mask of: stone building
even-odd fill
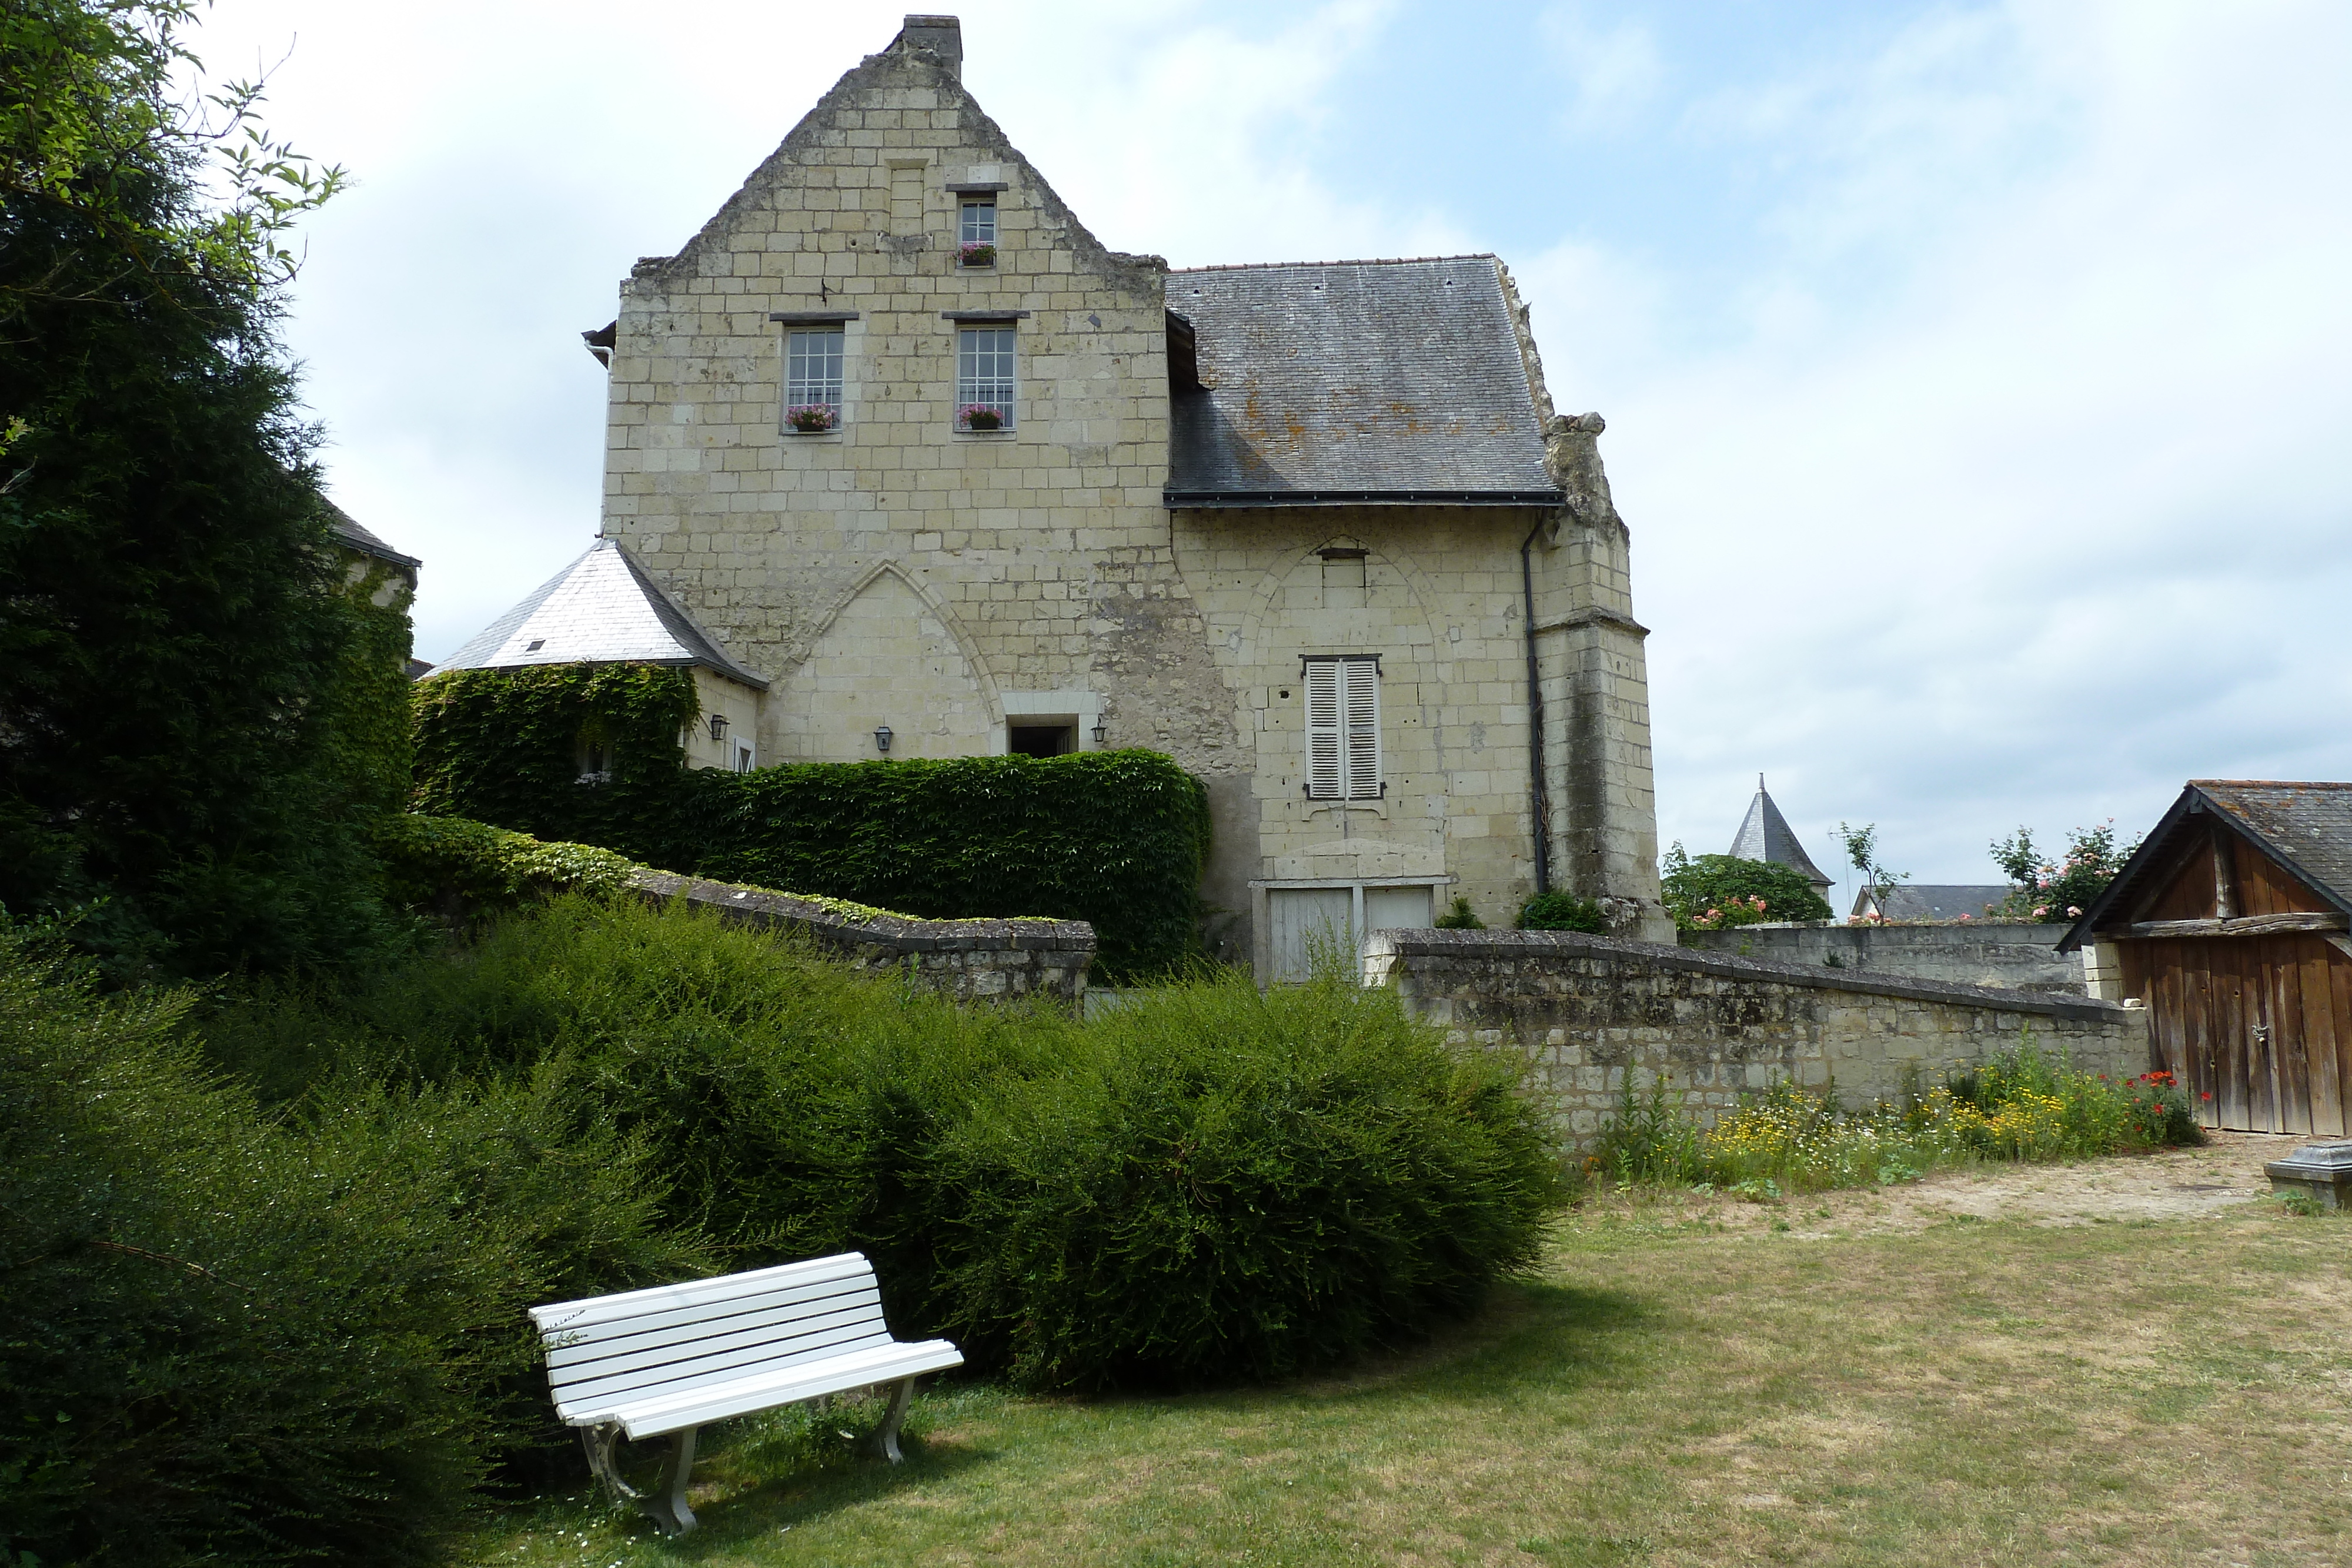
[[[892,758],[1143,747],[1166,752],[1208,784],[1215,820],[1208,950],[1274,975],[1297,972],[1310,933],[1424,925],[1456,894],[1498,925],[1539,887],[1601,899],[1622,935],[1672,939],[1658,902],[1643,629],[1632,617],[1627,541],[1596,451],[1599,416],[1558,417],[1510,273],[1493,256],[1171,270],[1160,258],[1107,250],[963,89],[957,19],[910,16],[898,37],[848,72],[684,249],[635,265],[612,327],[585,336],[611,377],[603,537],[684,611],[720,657],[767,682],[751,719],[760,762],[871,760],[887,728]]]

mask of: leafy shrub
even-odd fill
[[[1713,929],[1772,921],[1827,920],[1832,916],[1829,906],[1801,874],[1788,866],[1727,855],[1687,856],[1677,842],[1665,858],[1662,887],[1664,903],[1681,930]]]
[[[552,842],[467,820],[411,813],[387,813],[369,824],[374,851],[383,868],[387,892],[397,904],[454,915],[497,911],[564,892],[599,894],[621,891],[642,867],[617,853],[585,844]]]
[[[1447,913],[1439,916],[1433,924],[1437,929],[1485,929],[1485,924],[1475,914],[1465,896],[1456,895],[1452,900],[1451,906]]]
[[[1520,909],[1517,928],[1528,930],[1560,930],[1599,935],[1607,934],[1607,920],[1597,900],[1578,898],[1566,893],[1554,892],[1532,896]]]
[[[340,997],[281,987],[221,1011],[208,1029],[222,1060],[289,1089],[326,1065],[305,1041],[340,1038],[344,1069],[425,1085],[491,1073],[543,1075],[572,1124],[641,1141],[673,1183],[664,1214],[709,1233],[734,1268],[857,1248],[874,1260],[895,1328],[956,1338],[971,1362],[1043,1386],[1183,1384],[1277,1376],[1410,1338],[1528,1260],[1555,1191],[1557,1150],[1508,1058],[1454,1051],[1381,993],[1326,981],[1260,997],[1245,979],[1201,979],[1131,993],[1119,1009],[1089,1023],[1047,1007],[961,1009],[933,994],[819,958],[805,944],[725,924],[704,913],[571,897],[492,920],[459,960],[424,956]]]
[[[1547,1124],[1507,1057],[1452,1051],[1384,992],[1321,981],[1261,995],[1246,978],[1226,977],[1141,994],[1100,1021],[1086,1071],[1030,1078],[989,1099],[943,1143],[930,1173],[954,1211],[942,1217],[941,1325],[983,1360],[1035,1386],[1180,1385],[1283,1377],[1403,1342],[1475,1304],[1491,1281],[1532,1261],[1557,1186],[1557,1153]]]
[[[179,1032],[191,1001],[184,994],[134,993],[110,1001],[0,927],[0,1320],[8,1323],[8,1371],[0,1397],[0,1475],[9,1481],[0,1548],[43,1561],[413,1563],[435,1558],[466,1498],[500,1455],[529,1444],[546,1419],[543,1403],[524,1396],[533,1350],[520,1312],[530,1302],[700,1271],[703,1258],[689,1234],[655,1235],[650,1215],[661,1191],[638,1144],[565,1120],[557,1077],[406,1094],[353,1084],[289,1119],[263,1117],[246,1092],[206,1073]]]
[[[2117,850],[2112,819],[2098,826],[2067,831],[2068,849],[2061,861],[2053,864],[2034,846],[2030,830],[2021,826],[2009,839],[1992,842],[1990,852],[2011,882],[2011,892],[1994,913],[2004,918],[2063,924],[2074,920],[2097,898],[2138,848],[2137,842]]]

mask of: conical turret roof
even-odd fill
[[[700,665],[757,690],[770,683],[736,664],[658,586],[617,540],[600,537],[586,552],[435,669],[433,674],[465,669],[503,669],[584,662]]]
[[[1759,774],[1758,789],[1728,853],[1738,858],[1779,863],[1793,869],[1818,888],[1827,888],[1832,880],[1815,866],[1765,788],[1763,776]]]

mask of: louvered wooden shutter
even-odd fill
[[[1344,799],[1341,684],[1339,666],[1335,661],[1322,660],[1307,664],[1304,672],[1307,716],[1307,794],[1313,799]]]
[[[1345,731],[1347,796],[1350,799],[1377,798],[1381,792],[1378,701],[1378,664],[1370,659],[1350,659],[1339,663],[1344,678]]]

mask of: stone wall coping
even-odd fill
[[[2084,998],[2054,999],[2046,994],[1874,976],[1873,971],[1853,971],[1707,954],[1678,946],[1555,931],[1428,929],[1375,930],[1365,935],[1364,959],[1428,957],[1477,960],[1521,958],[1637,958],[1656,967],[1739,979],[1766,979],[1813,988],[2092,1021],[2123,1021],[2133,1015],[2116,1003]]]
[[[655,871],[643,871],[631,877],[631,890],[657,902],[682,897],[694,905],[715,908],[764,924],[784,924],[804,927],[826,941],[875,945],[907,952],[975,951],[1063,952],[1092,958],[1097,944],[1093,926],[1083,921],[989,918],[927,920],[878,912],[871,915],[854,915],[824,901]]]

